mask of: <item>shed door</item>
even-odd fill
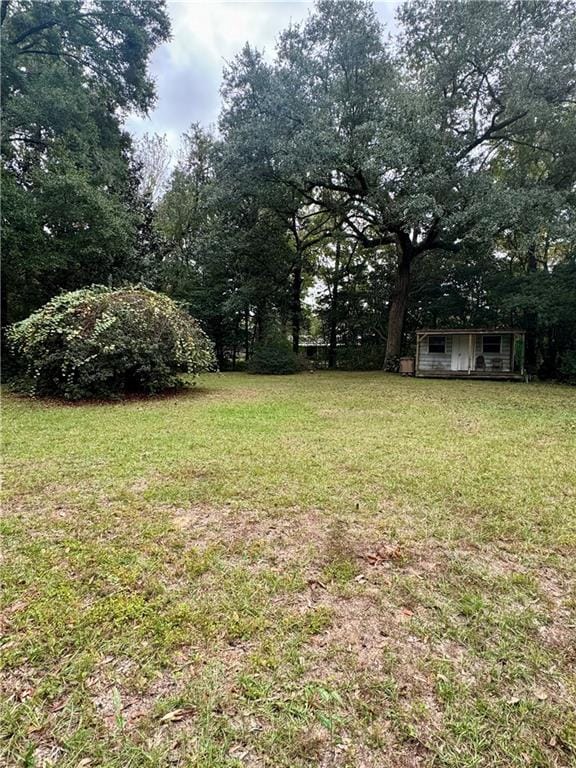
[[[467,371],[469,367],[469,340],[467,335],[456,335],[452,337],[452,345],[451,368],[452,370],[463,371]]]

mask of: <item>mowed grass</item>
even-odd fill
[[[7,766],[126,767],[340,766],[365,767],[451,766],[457,768],[576,765],[576,390],[553,385],[415,380],[380,374],[314,373],[278,379],[235,374],[205,376],[197,388],[174,397],[109,404],[64,405],[4,396],[3,590],[1,762]]]

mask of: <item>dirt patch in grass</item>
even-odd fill
[[[216,542],[228,543],[237,539],[239,535],[239,527],[247,524],[243,521],[244,515],[229,507],[212,505],[213,504],[195,504],[185,507],[175,507],[168,505],[164,507],[164,511],[170,518],[175,527],[186,534],[190,541],[201,547],[212,545]]]
[[[303,550],[320,549],[328,534],[329,520],[319,509],[304,513],[294,510],[289,510],[282,515],[273,515],[257,511],[241,511],[228,507],[221,507],[208,504],[200,504],[184,508],[180,507],[171,510],[174,526],[190,535],[190,540],[200,547],[211,546],[215,544],[222,545],[230,554],[241,553],[258,543],[270,558],[278,563],[297,559],[301,555]]]
[[[108,731],[133,730],[144,717],[153,718],[156,706],[166,699],[175,698],[184,691],[186,683],[177,669],[171,668],[158,673],[148,685],[135,684],[134,680],[137,675],[137,663],[130,659],[116,660],[108,658],[101,664],[87,682],[87,686],[96,715],[101,719]],[[155,718],[160,720],[160,714]]]
[[[525,597],[526,591],[532,601],[550,602],[545,624],[537,628],[542,640],[558,648],[569,649],[574,634],[569,623],[570,574],[550,569],[544,574],[523,557],[513,554],[504,546],[468,544],[453,546],[441,541],[405,542],[382,538],[378,526],[355,522],[350,524],[314,510],[305,513],[292,511],[281,518],[254,512],[200,506],[176,512],[175,525],[192,532],[194,545],[220,544],[228,557],[243,557],[248,552],[254,553],[254,562],[270,567],[298,564],[309,589],[288,598],[297,609],[305,610],[313,606],[326,608],[333,615],[331,628],[313,639],[310,646],[332,650],[336,647],[346,650],[361,666],[379,666],[383,649],[391,649],[408,660],[416,652],[421,658],[432,650],[424,645],[408,630],[421,616],[438,610],[433,603],[422,604],[419,595],[406,588],[406,584],[423,585],[431,593],[438,583],[444,583],[446,591],[467,594],[468,590],[493,589],[496,602],[499,590],[510,594],[510,608],[522,609],[513,594],[516,589]],[[445,640],[445,650],[451,648],[457,655],[452,661],[462,662],[462,645]],[[435,648],[442,656],[442,644]]]

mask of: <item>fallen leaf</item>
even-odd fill
[[[178,722],[182,720],[186,717],[194,713],[194,710],[191,708],[186,709],[181,708],[170,711],[160,718],[160,723],[169,722]]]
[[[326,585],[324,584],[320,581],[316,579],[309,579],[307,583],[308,583],[309,586],[313,588],[317,586],[325,590],[327,589]]]
[[[232,746],[229,751],[230,756],[238,760],[242,761],[246,757],[247,757],[249,753],[247,749],[243,746],[238,745],[236,746]]]
[[[377,565],[389,561],[397,561],[402,560],[405,556],[405,550],[399,545],[394,545],[383,543],[378,546],[374,551],[370,551],[364,554],[363,558],[372,565]]]
[[[378,557],[383,560],[397,560],[403,558],[403,552],[402,548],[398,545],[390,545],[384,544],[379,547],[376,551]]]
[[[535,695],[537,699],[541,701],[545,701],[548,697],[548,694],[544,691],[545,690],[539,689],[535,691]]]

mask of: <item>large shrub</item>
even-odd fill
[[[247,364],[247,370],[252,373],[263,374],[293,374],[299,370],[298,359],[289,341],[279,333],[274,333],[269,335],[261,342],[256,344],[252,355]]]
[[[353,346],[337,348],[337,367],[344,370],[382,370],[384,363],[384,349],[383,345],[365,345],[354,347]]]
[[[112,396],[130,392],[153,393],[177,385],[183,373],[195,374],[215,367],[212,344],[193,318],[168,297],[142,287],[111,289],[100,285],[58,295],[25,320],[11,327],[8,336],[13,349],[21,360],[32,383],[32,394],[61,396],[70,399]]]

